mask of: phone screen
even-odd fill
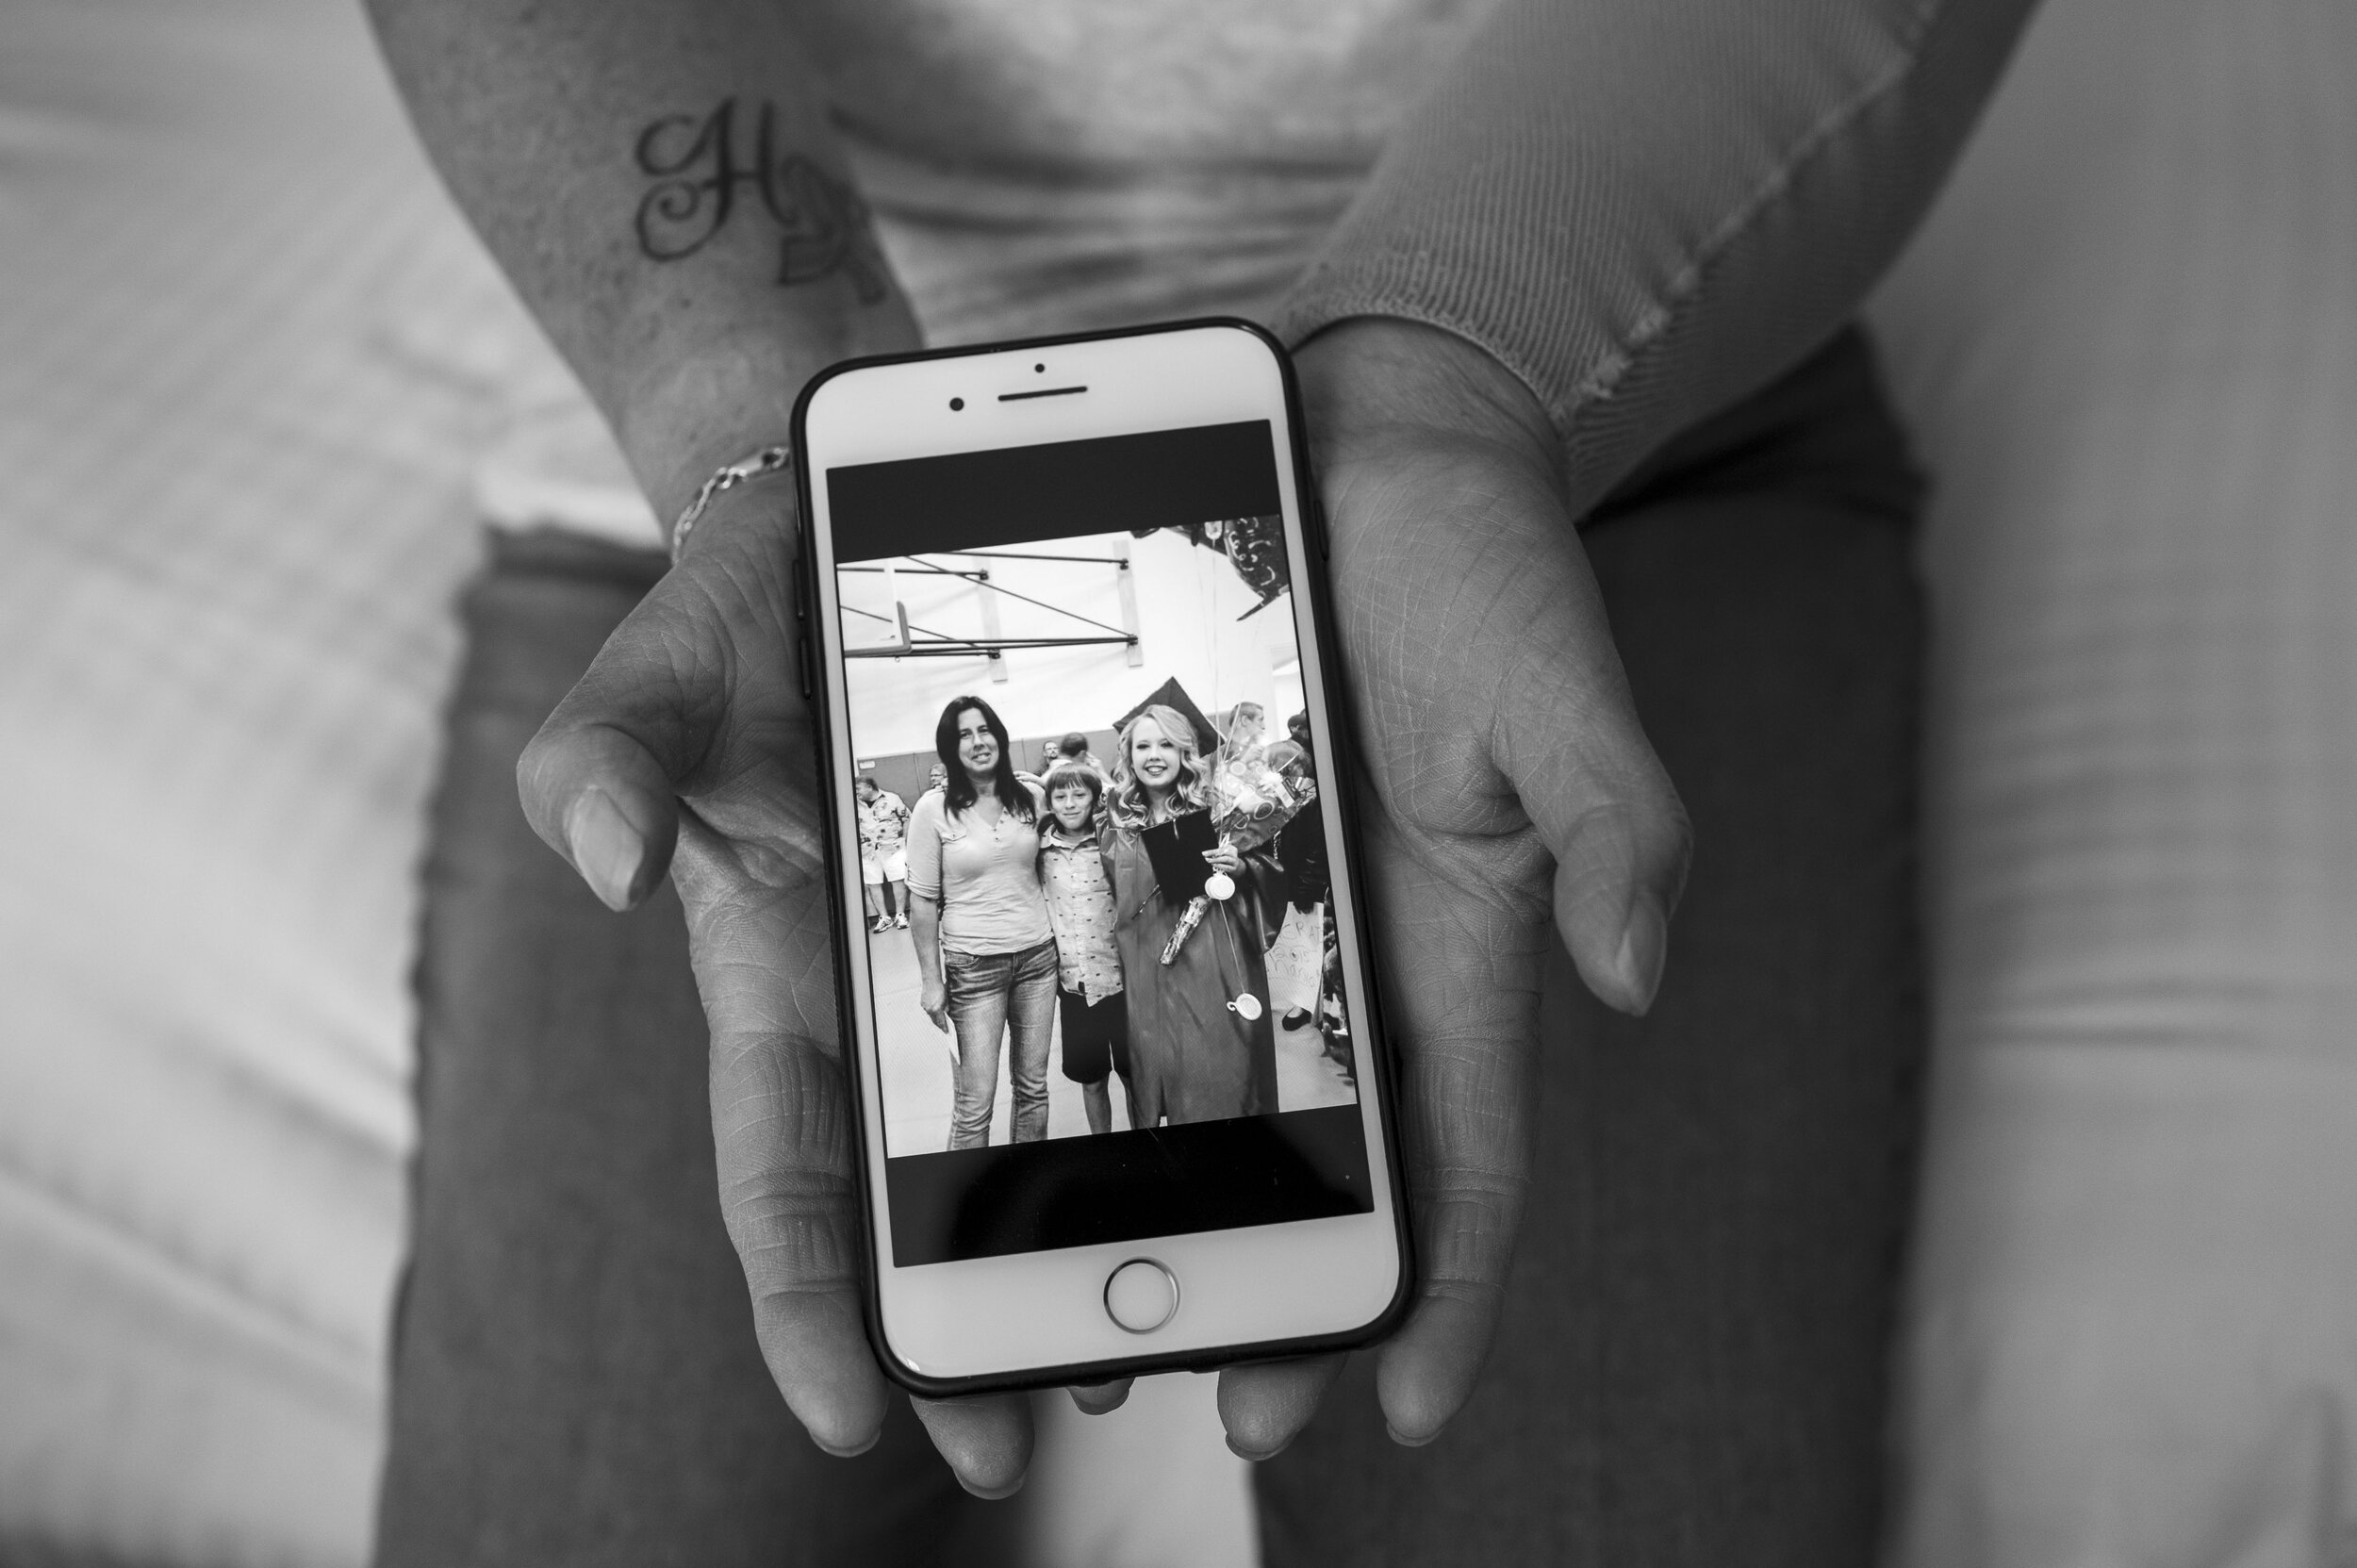
[[[865,901],[849,929],[865,948],[896,1267],[1370,1212],[1375,1205],[1356,1081],[1366,1066],[1350,909],[1341,816],[1327,796],[1334,751],[1303,655],[1310,614],[1296,593],[1271,422],[1244,421],[826,469],[828,509]],[[939,986],[930,992],[918,941],[939,952]]]

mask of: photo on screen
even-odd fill
[[[896,1156],[1351,1103],[1356,1098],[1317,812],[1317,749],[1307,717],[1278,519],[1207,519],[1192,525],[838,563],[870,956],[888,1152]],[[936,1007],[929,1012],[920,935],[939,953]]]
[[[1217,1191],[1237,1185],[1267,1220],[1366,1208],[1366,1171],[1357,1115],[1359,1052],[1339,946],[1321,790],[1324,750],[1310,712],[1267,424],[1259,423],[831,470],[834,578],[854,791],[881,1109],[902,1263],[1068,1243],[1118,1227],[1141,1235],[1223,1223]]]

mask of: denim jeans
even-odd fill
[[[1048,1111],[1047,1076],[1056,1002],[1058,966],[1056,946],[1052,939],[1014,952],[979,955],[944,950],[943,961],[949,1014],[960,1049],[949,1149],[987,1146],[993,1117],[1002,1039],[1012,1032],[1013,1142],[1041,1141],[1047,1137]]]
[[[1659,998],[1643,1020],[1602,1009],[1557,953],[1541,1004],[1541,1134],[1500,1329],[1475,1398],[1434,1444],[1413,1450],[1390,1443],[1374,1400],[1372,1357],[1357,1357],[1300,1440],[1255,1473],[1267,1568],[1550,1563],[1574,1568],[1869,1568],[1878,1533],[1886,1370],[1907,1211],[1923,1032],[1914,912],[1915,740],[1922,621],[1909,554],[1916,484],[1860,339],[1851,334],[1780,382],[1671,444],[1583,527],[1640,714],[1694,820],[1696,851]],[[516,754],[666,564],[659,554],[547,536],[504,539],[466,602],[467,663],[453,706],[426,870],[415,1238],[396,1320],[379,1568],[990,1564],[1004,1560],[1006,1510],[964,1496],[899,1398],[876,1449],[848,1461],[820,1454],[786,1411],[756,1347],[745,1279],[716,1202],[703,1023],[670,890],[618,917],[534,834],[516,801]],[[1031,1082],[1039,1083],[1056,978],[1042,962]]]

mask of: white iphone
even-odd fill
[[[801,511],[802,670],[817,720],[842,1025],[858,1106],[871,1339],[893,1378],[931,1396],[1067,1382],[1354,1345],[1381,1334],[1404,1308],[1412,1273],[1393,1130],[1392,1061],[1378,1010],[1351,799],[1354,771],[1326,602],[1324,549],[1291,371],[1279,345],[1249,322],[1214,321],[848,363],[820,374],[794,413]]]

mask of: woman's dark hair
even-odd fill
[[[964,695],[952,699],[944,709],[936,725],[936,754],[947,771],[945,815],[953,817],[976,803],[978,797],[973,784],[958,755],[959,717],[967,710],[980,712],[985,727],[997,742],[998,758],[993,778],[993,792],[1003,807],[1022,821],[1036,821],[1035,804],[1029,791],[1014,775],[1010,737],[1002,721],[988,702],[977,696]]]

